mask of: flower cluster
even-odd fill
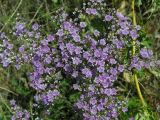
[[[0,46],[0,53],[1,65],[2,63],[3,67],[7,67],[9,64],[13,62],[13,58],[14,54],[12,51],[13,47],[13,44],[9,43],[11,42],[9,41],[4,33],[0,33],[0,39],[2,39]]]
[[[132,46],[132,40],[139,38],[138,31],[141,29],[140,26],[133,26],[128,18],[124,16],[118,11],[105,9],[106,7],[104,0],[91,0],[84,4],[82,10],[75,10],[73,13],[74,18],[70,18],[70,16],[62,10],[57,11],[60,13],[53,18],[57,25],[56,32],[48,35],[44,37],[40,31],[40,27],[37,23],[33,24],[31,29],[27,29],[24,23],[16,23],[13,34],[16,39],[18,44],[14,46],[3,33],[0,34],[0,38],[3,41],[1,45],[0,61],[3,65],[3,67],[7,67],[9,64],[13,63],[18,70],[24,63],[32,66],[32,70],[29,75],[29,85],[37,92],[34,96],[35,106],[41,104],[49,107],[61,94],[59,90],[59,81],[51,79],[59,71],[77,81],[73,86],[73,90],[77,90],[81,92],[80,98],[75,104],[83,113],[84,120],[109,120],[118,118],[119,111],[126,112],[125,101],[121,101],[117,96],[117,90],[114,84],[118,79],[119,75],[125,71],[131,71],[132,69],[136,69],[140,70],[142,67],[147,68],[152,67],[159,62],[151,62],[153,57],[152,51],[146,48],[140,48],[140,44],[136,43],[137,53],[134,57],[128,57],[133,53],[127,52]],[[24,111],[19,115],[16,113],[12,118],[21,118],[25,115],[27,116],[28,112]],[[101,28],[94,25],[96,20],[103,25]],[[21,109],[14,107],[15,113]],[[125,62],[126,57],[129,61]]]
[[[15,100],[11,100],[10,102],[12,110],[13,110],[13,115],[11,119],[12,120],[21,120],[19,119],[25,120],[29,120],[30,118],[30,113],[26,110],[25,110],[20,107],[16,105],[16,101]]]

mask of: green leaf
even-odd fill
[[[135,117],[135,120],[139,120],[139,115],[138,113]]]
[[[52,0],[54,3],[58,3],[58,0]]]
[[[140,0],[138,0],[137,3],[138,7],[142,5],[142,1]]]
[[[69,99],[71,102],[75,102],[79,97],[79,94],[77,93],[70,95]]]

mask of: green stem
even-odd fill
[[[17,96],[19,95],[14,92],[4,87],[1,87],[0,85],[0,89],[6,91],[15,95]]]
[[[133,78],[135,82],[137,91],[140,99],[144,107],[145,105],[146,107],[146,104],[140,89],[139,82],[138,80],[136,71],[134,69],[133,74]],[[137,23],[136,22],[135,9],[134,8],[135,4],[135,0],[132,0],[132,14],[133,20],[133,24],[135,27]],[[136,45],[135,47],[136,43],[136,39],[133,39],[132,43],[133,47],[132,48],[132,55],[134,56],[136,52]]]
[[[43,6],[43,3],[42,3],[37,10],[33,17],[28,25],[29,27],[31,25],[38,13]]]

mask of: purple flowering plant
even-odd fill
[[[57,14],[53,17],[53,20],[56,24],[54,32],[46,35],[44,35],[39,24],[35,22],[29,29],[24,22],[17,22],[15,25],[13,35],[14,41],[11,41],[9,37],[4,32],[0,33],[1,44],[0,61],[4,68],[11,66],[15,67],[19,72],[26,64],[32,68],[28,70],[28,79],[27,84],[33,92],[32,111],[24,109],[21,107],[17,106],[15,101],[11,99],[11,104],[13,113],[12,120],[22,119],[26,120],[42,118],[43,116],[52,116],[52,109],[57,101],[63,99],[62,85],[67,84],[66,81],[70,83],[70,90],[79,94],[74,101],[73,107],[75,112],[77,112],[82,115],[84,120],[107,120],[118,119],[120,112],[127,112],[127,99],[119,97],[119,91],[117,88],[116,84],[120,76],[125,72],[131,72],[134,70],[140,71],[142,69],[146,69],[160,65],[158,61],[154,60],[152,51],[141,44],[138,40],[139,38],[140,26],[134,26],[129,18],[124,16],[122,13],[118,12],[114,9],[105,9],[106,5],[104,0],[91,0],[85,4],[82,9],[76,10],[71,13],[73,17],[71,18],[69,14],[62,9],[58,10]],[[136,54],[132,56],[131,48],[133,47],[132,40],[137,38],[136,47]],[[98,22],[98,26],[94,23]]]

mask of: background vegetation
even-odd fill
[[[17,20],[24,21],[30,24],[36,22],[42,25],[43,30],[44,34],[50,33],[53,29],[54,23],[52,19],[56,13],[56,10],[62,6],[68,11],[76,7],[81,7],[83,2],[88,0],[0,0],[0,29],[9,33]],[[129,100],[128,105],[129,111],[125,114],[121,114],[120,119],[123,120],[127,120],[132,117],[138,120],[142,120],[147,118],[147,120],[160,120],[160,70],[156,69],[150,69],[147,73],[139,72],[138,76],[142,93],[148,105],[147,108],[143,108],[141,104],[138,96],[136,91],[135,84],[131,78],[129,74],[124,74],[124,80],[120,81],[121,86],[118,89],[122,91],[123,95],[127,95]],[[9,120],[12,111],[11,110],[8,104],[10,98],[14,96],[19,102],[24,102],[19,104],[21,104],[25,106],[25,102],[29,102],[29,97],[32,93],[26,83],[28,78],[26,76],[25,71],[30,68],[24,68],[23,71],[16,72],[14,69],[10,68],[4,69],[0,66],[0,120]],[[141,38],[144,44],[152,48],[157,59],[160,58],[160,20],[160,0],[136,0],[135,7],[136,16],[137,24],[142,25],[143,31],[141,34]],[[77,120],[81,117],[74,113],[71,106],[77,97],[77,92],[76,94],[69,91],[69,83],[67,79],[62,82],[62,90],[64,94],[64,99],[57,101],[53,111],[52,119],[58,120],[62,118],[65,120]],[[117,9],[127,16],[132,18],[131,0],[107,0],[107,7],[113,7]]]

